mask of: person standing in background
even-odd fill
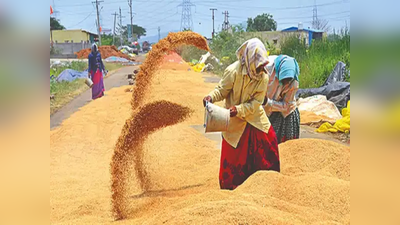
[[[277,56],[269,56],[270,61],[265,68],[269,75],[269,82],[265,99],[263,105],[264,105],[264,109],[269,118],[270,122],[276,133],[279,143],[282,143],[288,140],[294,139],[298,139],[300,134],[300,114],[296,104],[295,95],[299,87],[299,67],[297,62],[294,58],[284,55]]]
[[[92,92],[92,98],[93,100],[101,97],[104,96],[104,91],[105,91],[103,79],[103,70],[106,75],[105,67],[101,58],[101,55],[96,44],[92,44],[91,52],[88,57],[88,77],[93,81]]]

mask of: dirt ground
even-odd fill
[[[50,224],[253,224],[350,224],[350,148],[333,142],[304,139],[294,146],[289,143],[280,146],[282,173],[264,171],[258,172],[252,176],[241,186],[234,191],[219,190],[218,178],[220,151],[219,147],[220,135],[204,135],[200,128],[203,123],[204,111],[200,100],[215,87],[215,83],[207,82],[202,74],[189,71],[187,65],[165,64],[155,78],[151,88],[151,92],[144,102],[152,102],[156,100],[168,100],[190,108],[195,111],[190,118],[179,124],[158,131],[151,135],[145,143],[145,160],[152,185],[152,190],[146,193],[142,193],[134,175],[129,179],[131,196],[129,200],[131,208],[128,220],[113,221],[111,213],[110,170],[110,162],[116,141],[126,120],[131,115],[130,102],[132,94],[128,85],[106,91],[105,97],[89,103],[63,121],[61,125],[50,132],[51,161],[50,166]]]

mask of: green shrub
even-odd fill
[[[345,30],[341,35],[337,35],[333,38],[318,40],[313,41],[310,47],[307,48],[304,42],[300,40],[295,36],[290,36],[284,40],[281,46],[281,53],[287,55],[294,57],[298,61],[300,69],[300,88],[308,88],[321,86],[332,71],[337,63],[337,62],[342,61],[347,65],[347,69],[350,69],[350,34]],[[350,80],[348,76],[346,80]]]

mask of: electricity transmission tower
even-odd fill
[[[193,30],[193,24],[191,12],[191,7],[195,5],[188,0],[183,0],[183,2],[179,5],[177,5],[182,7],[181,26],[180,30],[182,31],[185,30]]]
[[[317,8],[316,0],[314,0],[313,14],[313,18],[312,25],[314,29],[317,29],[318,25],[318,21]]]

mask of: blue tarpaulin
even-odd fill
[[[107,62],[129,62],[131,61],[124,58],[113,56],[111,56],[109,57],[103,61]]]
[[[57,82],[65,81],[69,81],[70,82],[76,79],[87,78],[88,73],[87,70],[80,72],[75,70],[69,69],[67,69],[60,73],[56,79]]]

